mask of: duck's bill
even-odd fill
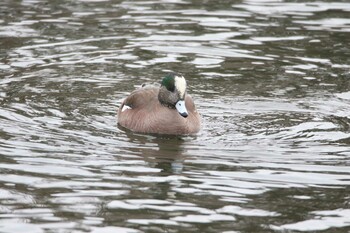
[[[186,118],[188,115],[188,113],[185,105],[185,101],[183,100],[179,100],[176,104],[175,106],[177,110],[180,114],[181,116]]]

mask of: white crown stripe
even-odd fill
[[[186,86],[187,86],[185,78],[182,76],[175,76],[175,86],[181,97],[184,97],[186,90]]]

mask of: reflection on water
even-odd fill
[[[23,0],[0,2],[0,105],[0,232],[7,232],[208,232],[274,232],[315,231],[346,232],[350,230],[349,195],[350,178],[349,161],[350,124],[349,115],[349,46],[350,4],[345,1],[262,1],[254,0],[232,1],[113,1],[70,1]],[[147,82],[157,82],[169,70],[182,72],[188,80],[189,89],[203,117],[203,129],[195,137],[169,137],[135,134],[118,128],[116,121],[116,110],[123,98],[138,85]]]

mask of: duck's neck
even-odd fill
[[[165,87],[162,86],[159,90],[158,97],[159,102],[164,106],[173,109],[175,109],[176,99],[175,101],[173,100],[175,97],[173,93],[168,91]]]

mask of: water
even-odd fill
[[[231,232],[350,232],[350,148],[350,120],[349,115],[350,93],[350,38],[350,4],[346,1],[190,1],[185,0],[133,1],[93,0],[66,1],[24,0],[20,1],[5,0],[0,2],[0,160],[0,232]],[[189,89],[203,118],[203,128],[196,137],[158,137],[125,132],[116,125],[116,111],[122,99],[141,83],[158,81],[169,71],[182,72],[188,81]]]

